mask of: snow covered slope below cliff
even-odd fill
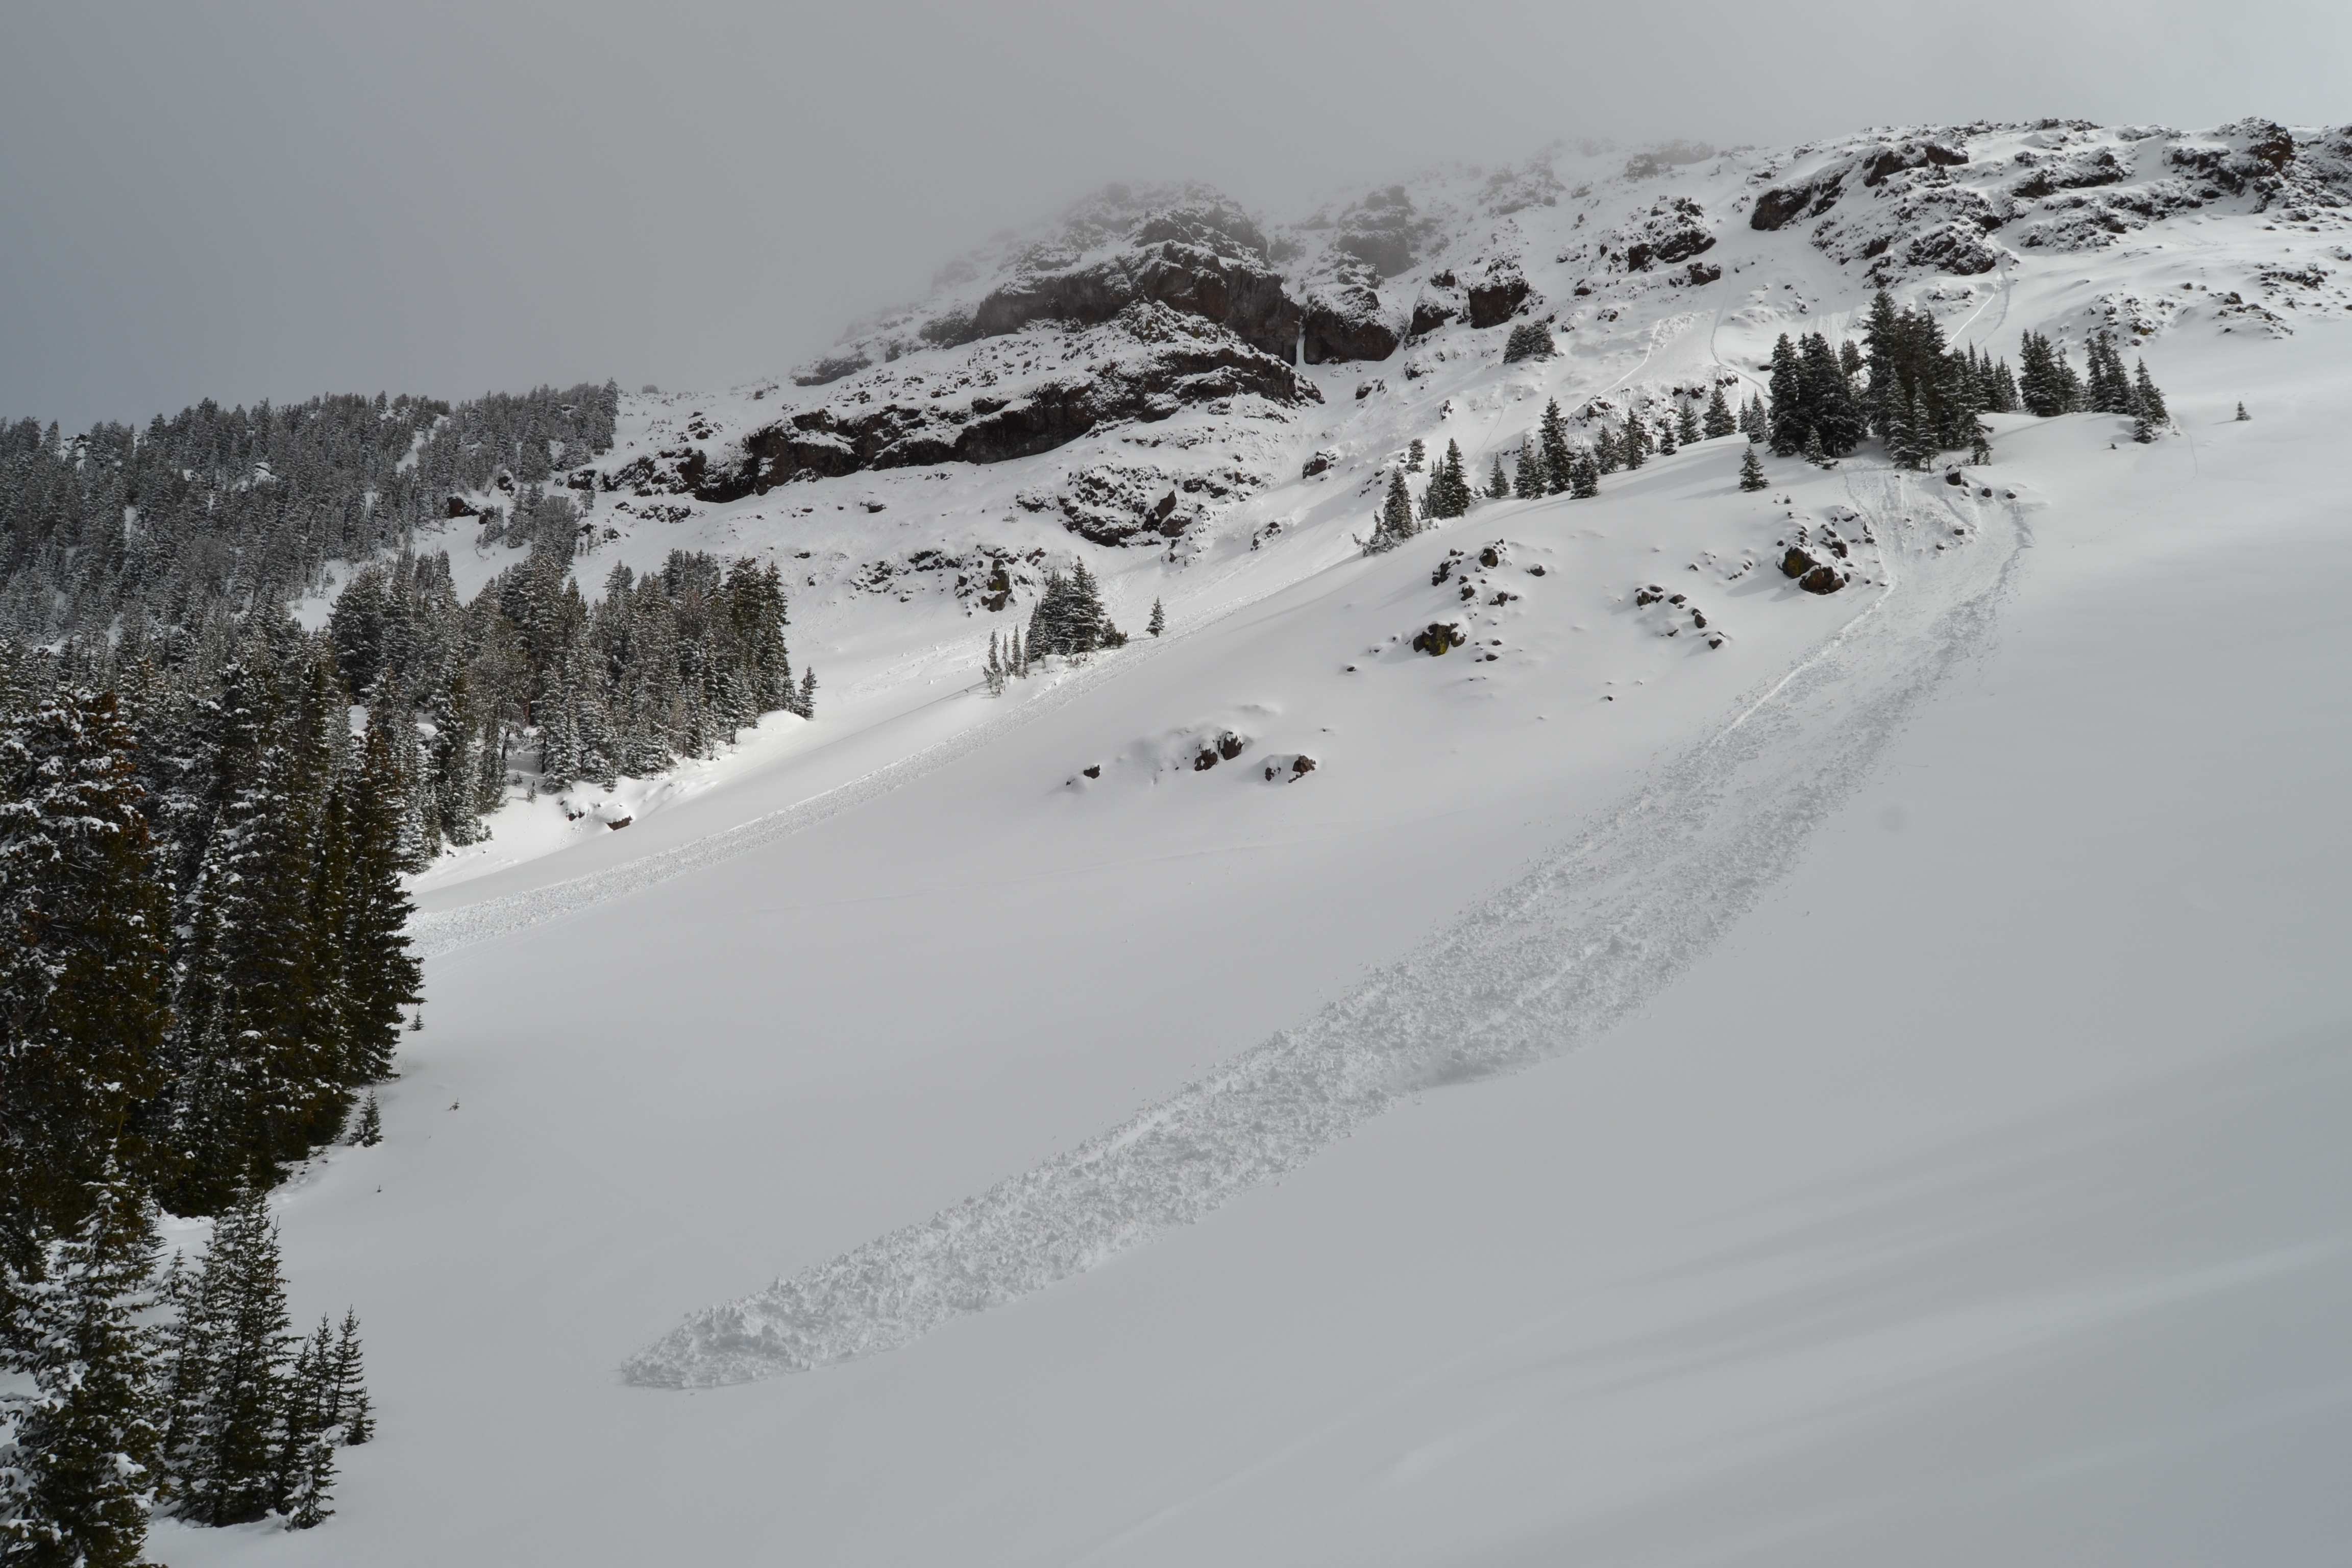
[[[1517,447],[1556,397],[1580,437],[1695,401],[1717,384],[1735,400],[1758,387],[1771,342],[1783,331],[1853,335],[1875,285],[1937,314],[1950,340],[2011,357],[2028,327],[2079,350],[2091,330],[2112,327],[2168,387],[2218,375],[2211,395],[2259,395],[2263,363],[2238,351],[2348,315],[2346,137],[2252,121],[2202,134],[2058,124],[1891,131],[1790,150],[1554,151],[1513,170],[1446,170],[1334,202],[1297,222],[1261,226],[1204,187],[1111,188],[1041,229],[1002,240],[946,269],[932,299],[855,331],[806,386],[781,379],[721,393],[627,396],[614,451],[571,477],[592,509],[577,574],[589,593],[616,563],[644,572],[677,547],[775,560],[793,591],[794,657],[820,669],[825,721],[815,733],[778,714],[740,758],[506,813],[490,839],[443,863],[435,888],[610,837],[606,821],[633,819],[603,856],[641,854],[648,823],[726,781],[787,773],[845,779],[940,738],[937,700],[974,681],[989,637],[1024,617],[1048,570],[1087,558],[1121,626],[1139,631],[1156,598],[1183,629],[1348,558],[1411,441],[1460,444],[1475,479]],[[520,557],[513,547],[468,548],[460,519],[447,540],[461,592]],[[1510,326],[1550,321],[1558,357],[1503,363]],[[887,722],[892,738],[842,743]],[[1012,593],[987,590],[1001,565]]]
[[[1727,226],[1706,258],[1759,297],[1718,314],[1654,281],[1559,360],[1503,366],[1496,353],[1300,370],[1324,395],[1264,424],[1300,460],[1249,499],[1139,549],[1094,543],[1014,498],[1058,457],[838,474],[715,503],[603,491],[589,571],[681,545],[771,551],[796,563],[795,654],[824,672],[817,721],[782,724],[638,821],[542,856],[458,861],[423,894],[429,1027],[407,1038],[380,1147],[331,1151],[281,1201],[296,1314],[357,1305],[366,1322],[382,1436],[346,1456],[336,1518],[312,1532],[163,1531],[156,1554],[175,1563],[476,1562],[2022,1563],[2331,1562],[2352,1521],[2336,1479],[2352,1447],[2348,1013],[2334,978],[2352,848],[2340,818],[2351,568],[2334,438],[2352,397],[2352,325],[2302,306],[2259,331],[2222,297],[2334,240],[2265,214],[2196,210],[2084,253],[2025,254],[1989,277],[1904,284],[2009,353],[2017,329],[2103,321],[2103,298],[2195,298],[2145,341],[2179,428],[2147,447],[2108,416],[2000,420],[1994,463],[1953,485],[1860,456],[1829,473],[1776,459],[1767,492],[1739,493],[1734,437],[1610,478],[1600,500],[1489,503],[1381,558],[1356,553],[1376,466],[1412,437],[1512,446],[1538,410],[1741,369],[1784,323],[1843,321],[1862,286],[1805,232]],[[982,697],[975,673],[994,615],[917,552],[1045,563],[1085,549],[1129,630],[1163,597],[1171,634]],[[1795,529],[1837,531],[1853,582],[1815,597],[1769,569]],[[720,400],[640,398],[614,463],[658,448]],[[1148,427],[1233,437],[1205,404]],[[1466,640],[1436,658],[1409,646],[1433,621]]]

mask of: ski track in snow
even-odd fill
[[[1811,831],[1864,781],[1879,753],[1945,676],[1985,648],[2029,536],[2021,512],[1885,468],[1849,469],[1848,489],[1890,559],[1903,558],[1875,602],[1795,666],[1743,700],[1734,718],[1420,950],[1374,971],[1356,991],[1106,1133],[961,1203],[737,1301],[703,1310],[624,1366],[629,1382],[662,1387],[713,1386],[819,1367],[902,1346],[952,1316],[1007,1303],[1081,1272],[1298,1166],[1371,1117],[1425,1089],[1519,1069],[1574,1047],[1641,1006],[1702,954],[1797,861]]]

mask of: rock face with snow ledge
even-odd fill
[[[1947,331],[2006,354],[2029,323],[2074,343],[2102,325],[2147,342],[2201,318],[2230,331],[2286,334],[2298,310],[2341,306],[2336,255],[2320,245],[2211,282],[2184,277],[2158,289],[2107,289],[2054,316],[2039,304],[2011,319],[2032,261],[2133,245],[2180,220],[2307,229],[2352,194],[2352,131],[2296,132],[2249,120],[2197,134],[2057,121],[1899,129],[1780,150],[1559,148],[1503,171],[1446,169],[1342,195],[1286,223],[1265,222],[1201,184],[1107,188],[1042,227],[1000,239],[946,268],[925,301],[865,323],[792,379],[698,402],[683,422],[664,414],[572,484],[634,499],[682,495],[713,507],[792,490],[820,505],[834,484],[885,495],[961,467],[1003,469],[1003,498],[979,541],[927,540],[958,559],[1013,545],[1004,524],[1035,515],[1091,543],[1193,552],[1206,524],[1265,538],[1349,500],[1359,528],[1374,498],[1360,494],[1412,438],[1460,440],[1477,479],[1514,452],[1549,396],[1560,396],[1577,439],[1637,413],[1654,419],[1717,386],[1744,395],[1780,332],[1853,331],[1851,316],[1880,285],[1937,313]],[[1502,363],[1512,326],[1544,323],[1558,348],[1549,362]],[[634,512],[676,521],[674,502]],[[1382,361],[1375,378],[1346,367]]]

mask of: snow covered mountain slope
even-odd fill
[[[854,331],[836,352],[791,379],[718,394],[629,396],[614,451],[570,479],[593,509],[578,574],[588,589],[617,563],[643,572],[677,547],[774,558],[794,587],[795,653],[822,670],[828,721],[821,737],[778,715],[747,756],[604,795],[509,811],[494,838],[443,863],[426,886],[468,880],[561,847],[616,860],[644,853],[646,825],[678,802],[782,762],[794,783],[763,797],[780,805],[812,782],[840,783],[941,737],[909,710],[973,679],[989,635],[1024,613],[1048,569],[1086,554],[1130,633],[1160,597],[1181,628],[1346,558],[1409,441],[1458,442],[1480,481],[1557,396],[1584,436],[1641,411],[1653,418],[1722,382],[1734,400],[1753,388],[1780,332],[1850,332],[1876,283],[1937,312],[1950,339],[2011,356],[2027,326],[2075,348],[2097,327],[2116,329],[2168,385],[2178,343],[2290,333],[2352,308],[2344,282],[2352,141],[2252,121],[2198,135],[2065,123],[1882,132],[1791,150],[1554,151],[1513,170],[1448,170],[1338,200],[1292,224],[1262,226],[1205,187],[1110,188],[1040,229],[1007,237],[946,268],[931,299]],[[1552,321],[1558,358],[1501,363],[1511,324]],[[517,557],[451,542],[461,592]],[[841,741],[887,719],[896,727],[861,750]],[[676,831],[707,834],[732,807]]]
[[[1500,363],[1500,328],[1444,327],[1382,364],[1292,364],[1324,399],[1238,395],[1003,462],[863,468],[727,500],[601,490],[584,571],[674,545],[776,552],[801,582],[794,652],[824,672],[814,723],[783,722],[622,830],[529,859],[499,838],[437,876],[418,933],[433,953],[427,1024],[385,1097],[386,1142],[314,1163],[281,1204],[297,1315],[355,1303],[366,1320],[382,1436],[346,1454],[338,1515],[309,1532],[164,1531],[157,1554],[182,1563],[2330,1562],[2352,1523],[2335,1479],[2352,1447],[2351,1016],[2335,981],[2351,592],[2335,437],[2352,401],[2352,313],[2322,310],[2336,214],[2283,170],[2082,250],[2018,244],[1991,274],[1905,274],[1906,296],[2011,353],[2023,326],[2074,333],[2125,298],[2193,301],[2149,317],[2143,344],[2179,427],[2137,447],[2117,418],[2000,420],[1994,462],[1957,487],[1869,453],[1830,471],[1769,464],[1772,488],[1743,494],[1736,437],[1655,460],[1591,500],[1491,502],[1385,556],[1360,556],[1378,466],[1412,438],[1460,440],[1479,468],[1552,397],[1597,419],[1631,398],[1752,374],[1770,337],[1863,304],[1868,263],[1812,226],[1753,227],[1761,194],[1813,184],[1863,145],[1675,164],[1629,180],[1616,159],[1604,224],[1628,246],[1633,203],[1696,191],[1722,279],[1613,271],[1564,312],[1560,358]],[[992,614],[953,580],[992,552],[1041,569],[1085,550],[1130,631],[1155,596],[1171,634],[1025,682],[977,689]],[[1090,461],[1265,463],[1262,483],[1143,548],[1087,540],[1057,499]],[[740,400],[634,399],[612,469],[858,377]],[[1813,226],[2018,149],[2237,145],[2071,132],[1842,189]],[[1806,595],[1771,569],[1797,529],[1836,531],[1853,580]],[[1574,181],[1510,219],[1574,227]],[[1385,196],[1332,231],[1378,251]],[[1409,647],[1433,621],[1466,640],[1435,658]]]

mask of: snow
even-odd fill
[[[383,1435],[345,1457],[335,1519],[312,1532],[159,1531],[167,1562],[1477,1563],[2328,1563],[2352,1526],[2339,1476],[2352,1442],[2343,930],[2347,556],[2336,463],[2348,329],[2315,312],[2259,334],[2201,301],[2143,345],[2181,430],[2145,447],[2115,418],[2011,419],[1965,489],[1858,458],[1826,474],[1777,460],[1763,495],[1738,492],[1736,437],[1607,479],[1600,500],[1492,503],[1381,558],[1357,555],[1376,464],[1412,437],[1461,436],[1475,473],[1541,409],[1752,366],[1794,309],[1707,314],[1652,289],[1559,361],[1503,367],[1465,345],[1408,384],[1402,363],[1308,367],[1327,398],[1268,437],[1268,484],[1167,550],[1086,549],[1130,633],[1161,595],[1171,632],[984,697],[977,663],[992,626],[936,574],[884,593],[851,587],[856,566],[929,549],[1081,549],[1009,495],[1083,454],[800,484],[606,542],[582,571],[725,543],[798,563],[793,649],[823,680],[815,722],[772,721],[631,824],[557,838],[502,813],[491,849],[423,885],[428,1027],[406,1038],[379,1147],[330,1151],[280,1200],[295,1315],[359,1308]],[[1918,280],[2004,349],[2108,296],[2233,289],[2298,240],[2242,215],[2172,216],[2091,253],[2020,254],[1993,279]],[[1865,299],[1801,234],[1737,228],[1706,255],[1835,325]],[[1800,525],[1848,540],[1853,584],[1816,598],[1777,574],[1777,545]],[[1475,645],[1433,659],[1404,646],[1430,620],[1461,622]],[[1181,758],[1228,729],[1249,746],[1203,773]],[[1294,477],[1322,447],[1345,454],[1328,478]]]

